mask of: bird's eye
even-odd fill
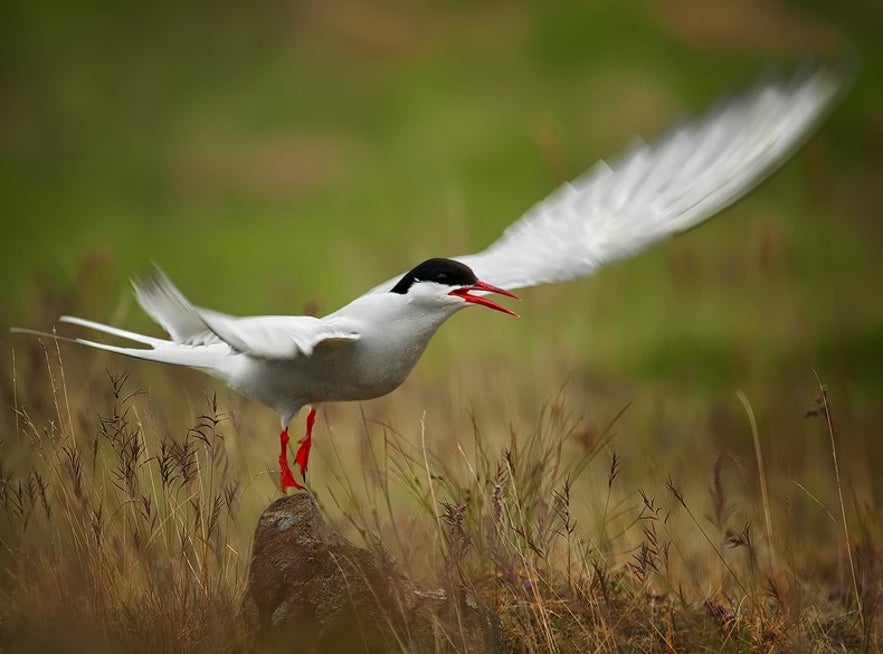
[[[448,278],[448,277],[446,273],[439,273],[436,278],[436,282],[443,283],[447,282]]]

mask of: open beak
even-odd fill
[[[469,291],[482,291],[490,293],[495,293],[519,300],[518,296],[506,290],[486,283],[478,280],[474,285],[453,290],[448,294],[462,298],[467,302],[481,305],[507,314],[518,318],[518,314],[496,303],[482,295],[471,295]]]

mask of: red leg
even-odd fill
[[[316,417],[316,410],[312,407],[308,414],[306,422],[306,433],[305,438],[301,439],[299,447],[295,455],[295,461],[298,466],[305,481],[306,477],[309,456],[312,443],[312,432]]]
[[[303,487],[296,482],[288,463],[287,458],[287,448],[289,441],[288,428],[286,427],[280,434],[280,439],[281,449],[279,457],[280,477],[280,485],[283,492],[290,488],[298,489]]]

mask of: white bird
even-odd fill
[[[306,475],[316,408],[321,402],[371,399],[391,392],[405,380],[439,326],[460,309],[477,305],[517,315],[484,296],[490,292],[516,298],[510,290],[583,277],[610,262],[632,255],[667,236],[693,227],[737,200],[776,169],[801,145],[844,91],[847,77],[840,70],[818,65],[787,79],[764,78],[748,91],[726,99],[702,117],[681,122],[649,146],[640,140],[610,165],[602,161],[578,179],[565,184],[504,231],[504,235],[478,254],[429,260],[379,286],[325,317],[281,316],[235,317],[195,306],[157,269],[148,279],[132,281],[139,305],[169,334],[169,339],[156,338],[67,315],[59,320],[133,341],[143,347],[123,347],[77,338],[77,343],[133,357],[195,368],[221,380],[240,393],[276,411],[281,420],[280,484],[283,490],[300,487],[287,464],[288,426],[303,406],[310,406],[305,434],[294,458],[304,479]]]

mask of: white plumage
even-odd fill
[[[683,232],[720,212],[769,176],[801,146],[846,88],[848,77],[841,68],[807,67],[788,79],[762,78],[749,91],[723,99],[702,117],[682,120],[652,144],[637,138],[628,151],[609,164],[601,160],[575,180],[565,183],[507,228],[501,237],[480,253],[452,257],[470,266],[479,278],[509,290],[582,278],[608,263],[634,255],[667,236]],[[380,293],[392,280],[371,289]]]

